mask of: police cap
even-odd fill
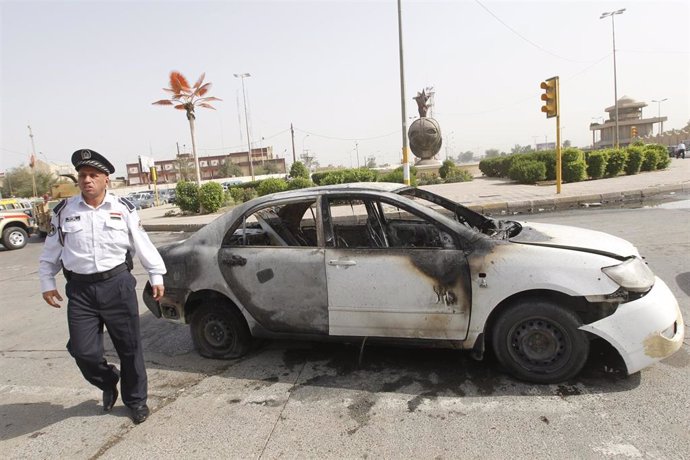
[[[84,166],[89,166],[99,170],[107,174],[112,174],[115,170],[114,166],[103,156],[94,150],[86,149],[82,149],[75,151],[72,155],[71,160],[77,171]]]

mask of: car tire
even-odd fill
[[[28,233],[24,229],[20,227],[13,226],[5,229],[2,233],[2,243],[6,249],[11,250],[20,249],[27,245],[28,239]]]
[[[191,333],[193,342],[200,355],[207,358],[220,359],[238,358],[246,354],[251,345],[251,335],[245,319],[234,307],[222,304],[203,304],[192,316],[191,323]]]
[[[587,335],[579,329],[582,323],[575,313],[547,300],[523,300],[513,305],[501,314],[493,328],[492,341],[494,352],[499,362],[516,378],[530,382],[548,384],[566,381],[580,372],[587,360],[589,352],[589,341]]]

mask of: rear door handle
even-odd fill
[[[332,266],[352,266],[356,265],[356,261],[352,260],[329,260],[328,264]]]

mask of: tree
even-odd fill
[[[459,163],[469,163],[473,161],[474,157],[474,153],[471,151],[465,151],[467,152],[463,152],[458,155],[457,159]]]
[[[2,190],[2,197],[8,197],[13,196],[27,198],[33,196],[33,176],[30,168],[22,166],[10,170],[6,172]],[[41,196],[46,193],[50,192],[51,186],[58,180],[53,174],[36,170],[35,175],[37,196]]]
[[[571,141],[569,140],[565,140],[563,143],[563,147],[566,148],[572,147],[571,146]]]
[[[532,147],[530,145],[524,146],[522,146],[518,144],[516,144],[511,150],[511,154],[515,154],[528,153],[533,151]]]
[[[194,163],[188,154],[181,154],[176,157],[175,162],[175,166],[177,170],[180,174],[180,179],[183,181],[187,181],[191,180],[194,169]]]
[[[310,176],[309,171],[306,167],[302,162],[296,161],[291,165],[289,176],[294,179],[300,177],[308,179]]]
[[[239,165],[232,163],[229,158],[226,158],[224,162],[219,169],[218,172],[221,177],[234,177],[243,176],[243,173]]]
[[[485,151],[485,158],[491,158],[500,156],[500,153],[498,149],[489,149]]]
[[[170,75],[170,88],[164,88],[163,90],[172,94],[171,99],[165,99],[154,102],[152,105],[173,105],[175,109],[186,111],[187,118],[189,122],[192,142],[192,147],[196,172],[196,179],[197,185],[200,185],[201,179],[196,149],[195,130],[195,107],[203,107],[216,110],[209,102],[216,101],[221,101],[221,99],[214,97],[204,97],[211,87],[211,83],[202,84],[205,74],[203,72],[192,88],[185,77],[180,73],[176,71],[172,71]]]

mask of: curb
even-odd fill
[[[546,212],[585,208],[594,206],[601,207],[626,203],[641,202],[651,197],[681,192],[690,193],[690,183],[654,186],[643,189],[638,189],[587,195],[547,198],[543,198],[531,200],[501,201],[491,203],[468,205],[468,208],[488,216],[500,215],[535,214]],[[172,222],[168,224],[160,223],[142,224],[144,229],[151,232],[184,232],[193,233],[204,227],[207,223],[176,223]]]

